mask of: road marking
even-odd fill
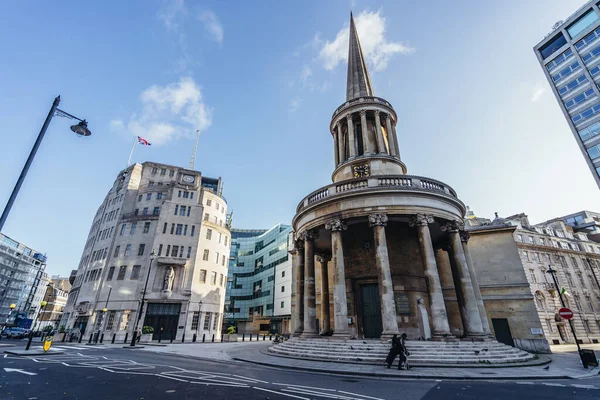
[[[166,393],[172,393],[176,392],[176,390],[166,390]]]
[[[34,376],[32,375],[37,375],[37,373],[31,372],[26,371],[21,369],[5,368],[3,369],[7,372],[17,372],[19,373]]]
[[[244,380],[252,381],[257,382],[268,384],[269,382],[264,381],[253,378],[246,377],[238,375],[232,375],[234,376]]]
[[[220,383],[192,381],[189,381],[189,383],[196,384],[198,384],[210,386],[219,386],[234,387],[247,388],[251,386],[243,384],[238,384],[230,383],[232,384]]]
[[[532,385],[536,384],[534,382],[524,381],[515,381],[516,384],[527,385]]]
[[[338,391],[338,392],[355,396],[357,396],[369,399],[378,400],[384,400],[384,399],[373,397],[362,395],[354,393],[347,392],[339,390]]]
[[[566,385],[555,383],[541,383],[544,385],[554,387],[566,387]]]
[[[307,386],[290,384],[278,383],[273,383],[274,385],[285,386],[300,388],[312,389],[330,391],[334,392],[336,391],[335,389],[319,388]]]
[[[293,388],[291,389],[281,389],[282,392],[288,392],[312,396],[323,397],[331,399],[344,400],[356,400],[356,398],[330,393],[324,393],[306,389]]]
[[[152,374],[156,376],[170,379],[182,382],[184,382],[188,383],[189,381],[177,378],[172,377],[167,375],[159,374]]]
[[[285,393],[278,392],[273,390],[266,389],[257,387],[253,387],[253,389],[255,389],[268,392],[277,394],[294,398],[296,398],[304,400],[310,400],[310,398],[302,397],[289,394]]]
[[[597,387],[592,385],[576,384],[572,384],[571,386],[579,388],[588,389],[600,389]]]

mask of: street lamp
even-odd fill
[[[102,310],[102,321],[101,319],[99,326],[98,324],[99,329],[96,338],[96,343],[99,338],[100,338],[101,332],[103,329],[104,331],[106,320],[105,322],[106,314],[108,310],[107,306],[111,295],[112,290],[112,286],[108,286],[109,290],[107,298],[105,304],[104,308]],[[100,340],[102,344],[104,334],[102,334],[102,339],[100,339]]]
[[[137,332],[143,309],[143,304],[144,304],[147,286],[150,274],[152,263],[155,257],[155,250],[153,249],[150,255],[150,258],[147,275],[143,292],[142,293],[142,298],[140,304],[140,308],[138,313],[138,317],[135,325],[130,346],[134,347],[137,337]]]
[[[36,324],[36,321],[39,320],[38,315],[42,313],[43,312],[43,308],[47,305],[47,302],[45,301],[41,301],[40,306],[40,311],[34,320],[32,326],[32,328],[35,328]],[[29,350],[33,337],[33,333],[34,329],[31,329],[29,333],[28,342],[25,350]]]
[[[90,136],[91,134],[90,130],[88,129],[86,120],[82,120],[58,108],[60,101],[60,96],[56,97],[44,123],[39,133],[35,143],[30,153],[12,192],[8,201],[0,218],[0,231],[2,231],[5,222],[15,201],[19,191],[23,183],[47,129],[54,115],[66,118],[78,120],[80,122],[71,126],[70,129],[76,134],[81,137]]]

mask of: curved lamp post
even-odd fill
[[[83,120],[57,108],[60,102],[60,96],[56,97],[31,151],[24,166],[1,216],[0,219],[0,231],[2,231],[5,222],[15,201],[21,187],[40,145],[44,137],[46,131],[53,117],[58,116],[70,119],[74,119],[80,122],[71,126],[70,129],[79,136],[84,137],[91,135],[91,131],[88,129],[86,120]]]

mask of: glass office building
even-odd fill
[[[231,247],[225,305],[224,324],[224,330],[229,326],[235,326],[238,333],[268,333],[274,331],[281,331],[281,320],[289,319],[289,315],[278,315],[277,309],[286,304],[284,300],[279,299],[275,308],[275,290],[288,293],[291,300],[291,284],[285,285],[279,283],[283,280],[288,280],[291,274],[291,257],[288,253],[288,237],[291,231],[291,226],[279,224],[268,230],[251,230],[231,229]]]
[[[560,21],[555,24],[552,32],[545,37],[539,44],[534,47],[534,51],[550,84],[587,163],[600,189],[600,15],[599,0],[594,0],[587,3],[564,21]]]

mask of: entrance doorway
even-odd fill
[[[181,306],[181,303],[148,303],[146,315],[144,321],[144,326],[152,326],[154,329],[152,340],[157,340],[161,337],[161,340],[169,340],[175,337],[177,330]]]
[[[508,320],[504,318],[492,318],[492,323],[496,338],[500,342],[506,344],[510,346],[514,347],[514,343],[508,322]]]
[[[86,330],[89,318],[89,316],[81,316],[83,317],[78,317],[75,322],[74,327],[79,329],[81,333],[81,335],[84,335]]]
[[[382,326],[380,300],[378,284],[368,284],[360,285],[359,288],[362,319],[362,329],[364,338],[381,338]]]

